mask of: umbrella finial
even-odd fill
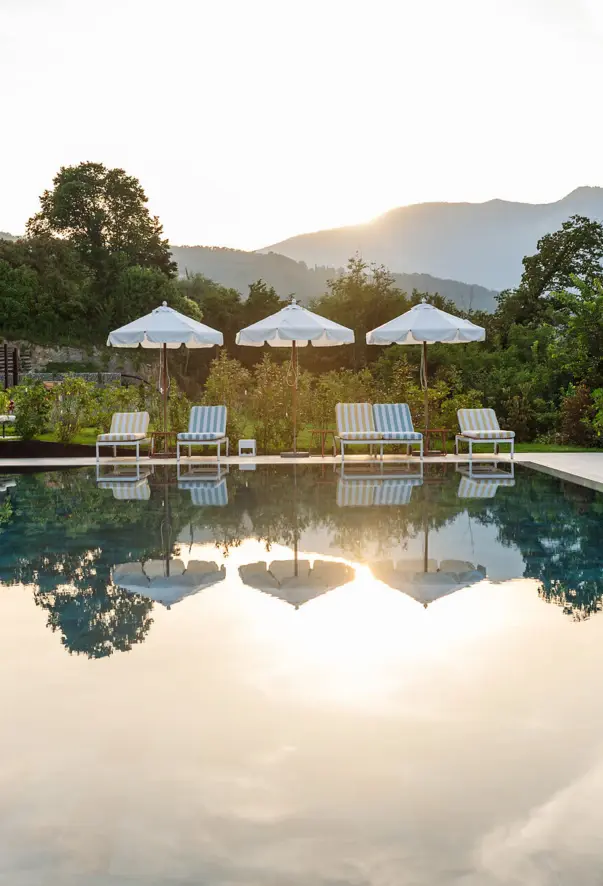
[[[167,307],[167,302],[165,299],[162,304],[163,307]]]
[[[424,295],[421,300],[421,304],[426,304],[427,302],[426,298]]]
[[[291,304],[292,306],[296,306],[297,304],[297,300],[294,296],[291,300]]]

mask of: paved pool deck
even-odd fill
[[[603,453],[516,453],[515,462],[563,479],[603,492]],[[341,458],[328,455],[323,458],[315,455],[308,458],[283,458],[276,456],[237,457],[233,456],[220,458],[221,465],[247,466],[274,465],[286,466],[292,464],[307,465],[341,465]],[[0,459],[0,470],[13,470],[21,468],[38,469],[93,466],[97,463],[94,457],[76,457],[72,458],[38,458]],[[468,462],[467,456],[448,455],[425,458],[424,465],[442,463],[455,464]],[[385,455],[384,466],[419,464],[418,458],[395,455]],[[366,455],[346,456],[345,465],[379,464],[379,460]],[[104,457],[100,459],[101,466],[122,465],[136,465],[135,458],[129,457],[120,458]],[[495,461],[500,464],[510,462],[509,455],[489,456],[480,454],[474,457],[474,463],[483,463]],[[216,457],[182,458],[182,465],[216,464]],[[145,458],[140,459],[142,465],[175,465],[175,458]]]

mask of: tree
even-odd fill
[[[277,312],[286,306],[287,302],[281,300],[273,287],[266,284],[263,280],[260,279],[249,285],[249,292],[247,300],[243,303],[243,325],[247,326],[257,322]]]
[[[138,180],[121,169],[109,169],[99,162],[83,162],[76,166],[62,167],[53,180],[54,189],[45,191],[41,197],[41,210],[26,224],[29,236],[48,234],[67,239],[98,278],[103,278],[116,267],[137,265],[157,270],[169,277],[176,276],[176,266],[171,257],[168,241],[162,237],[162,227],[157,217],[151,216],[146,204],[148,199]]]
[[[366,332],[384,323],[411,307],[411,301],[406,294],[396,288],[393,277],[386,268],[365,262],[360,256],[356,255],[348,261],[346,273],[329,281],[329,292],[313,303],[310,308],[320,314],[347,327],[353,327],[355,334],[355,345],[346,347],[345,352],[335,355],[338,362],[338,368],[343,364],[358,369],[366,365],[368,356],[365,341]],[[322,359],[313,353],[313,363],[320,361],[320,365],[333,365],[331,355],[321,355]],[[374,359],[379,355],[375,348]]]
[[[602,274],[603,244],[603,225],[584,216],[574,215],[555,232],[547,234],[538,241],[536,254],[523,258],[523,274],[518,288],[501,293],[497,312],[505,330],[514,323],[538,324],[547,309],[557,305],[554,292],[572,287],[574,276],[590,285]]]

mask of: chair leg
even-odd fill
[[[341,453],[341,459],[342,465],[344,462],[344,444],[343,440],[340,441]]]
[[[514,439],[511,439],[510,450],[510,459],[513,460],[514,458]]]
[[[423,439],[421,439],[420,442],[420,458],[421,462],[423,461],[424,457],[424,446]]]
[[[226,457],[229,457],[229,438],[226,438]]]
[[[97,441],[96,446],[96,460],[97,464],[99,464],[100,456],[99,445]]]
[[[473,441],[471,440],[469,440],[469,457],[472,462],[473,458],[473,451],[472,453]]]
[[[116,453],[117,447],[115,446],[113,446],[113,456],[116,457]]]
[[[217,445],[217,461],[218,465],[220,464],[221,446],[221,442],[218,442]]]

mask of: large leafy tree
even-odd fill
[[[514,323],[538,325],[546,313],[558,306],[554,292],[572,287],[574,276],[589,284],[602,275],[603,245],[603,224],[580,215],[575,215],[562,224],[559,230],[545,235],[538,241],[536,254],[523,258],[523,272],[520,284],[516,289],[504,291],[499,297],[498,318],[503,330],[507,331]]]
[[[63,166],[53,180],[53,189],[45,191],[41,197],[41,210],[28,222],[27,229],[30,235],[48,234],[68,239],[97,277],[104,277],[116,267],[137,265],[158,270],[170,277],[176,274],[176,266],[171,257],[168,241],[162,237],[162,227],[158,219],[150,214],[147,205],[147,197],[138,180],[121,169],[110,169],[97,162],[83,162],[76,166]]]

